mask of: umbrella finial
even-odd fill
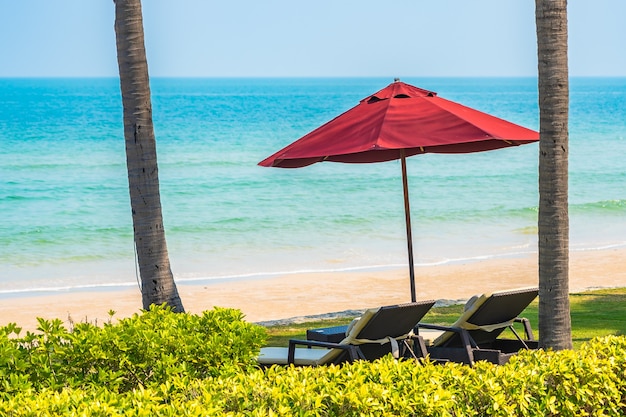
[[[399,77],[395,77],[394,80],[394,82],[399,82],[400,80],[400,78]]]

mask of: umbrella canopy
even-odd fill
[[[539,133],[532,130],[437,96],[435,92],[422,89],[396,80],[392,84],[364,99],[356,106],[316,129],[260,162],[260,166],[291,168],[304,167],[317,162],[326,161],[350,163],[371,163],[401,159],[404,190],[410,277],[412,301],[415,301],[414,269],[410,221],[410,212],[405,157],[425,153],[467,153],[485,151],[539,141]]]
[[[354,107],[262,161],[258,165],[290,168],[301,167],[325,160],[334,162],[357,163],[382,162],[401,158],[401,150],[408,156],[424,153],[466,153],[490,150],[538,141],[539,136],[537,132],[437,96],[435,92],[418,88],[402,82],[397,81],[363,100]]]

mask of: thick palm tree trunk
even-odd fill
[[[572,348],[570,308],[569,303],[569,229],[568,206],[568,127],[569,93],[567,50],[567,0],[536,0],[536,18],[538,53],[538,79],[540,123],[538,243],[539,261],[539,328],[540,338],[543,347],[559,350]]]
[[[147,309],[153,304],[161,304],[165,303],[178,312],[184,311],[173,277],[170,265],[163,225],[159,185],[155,134],[154,133],[148,72],[144,41],[141,0],[115,0],[115,27],[121,90],[122,94],[124,127],[131,206],[134,230],[134,236],[141,279],[143,308]]]

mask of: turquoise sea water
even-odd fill
[[[400,162],[360,165],[323,163],[300,169],[261,168],[256,163],[354,105],[393,80],[375,78],[348,79],[152,79],[152,94],[164,217],[172,269],[178,282],[260,276],[288,272],[400,267],[407,264]],[[0,79],[0,295],[38,290],[134,284],[136,280],[119,89],[117,79]],[[425,155],[409,158],[408,167],[416,264],[425,265],[494,257],[518,256],[536,251],[538,144],[469,155]],[[571,84],[570,141],[570,193],[571,249],[577,251],[626,246],[626,78],[573,78]],[[533,129],[539,129],[535,78],[406,78],[405,82],[437,92],[439,95]]]

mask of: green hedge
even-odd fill
[[[457,364],[437,365],[429,362],[397,361],[389,356],[377,361],[313,368],[275,367],[263,370],[254,366],[253,358],[263,338],[263,328],[243,322],[238,311],[220,309],[197,316],[173,313],[159,309],[98,329],[92,326],[77,327],[72,334],[59,330],[60,325],[48,322],[47,336],[30,341],[5,336],[0,343],[0,379],[2,383],[0,415],[17,416],[75,415],[104,416],[404,416],[617,416],[626,414],[626,337],[611,336],[595,339],[575,351],[524,351],[502,367],[480,362],[473,368]],[[117,340],[115,347],[107,348],[111,340]],[[14,359],[6,354],[17,353]],[[67,358],[70,353],[79,357]]]
[[[175,376],[191,379],[201,379],[225,373],[234,373],[254,367],[256,353],[266,339],[266,332],[264,328],[245,322],[239,310],[217,308],[199,315],[173,313],[170,309],[156,306],[148,311],[116,322],[98,326],[87,323],[79,323],[69,332],[58,319],[50,320],[39,319],[39,331],[20,336],[21,330],[14,324],[0,328],[0,398],[9,396],[16,392],[47,389],[58,390],[63,388],[106,389],[112,392],[120,392],[165,383]]]

